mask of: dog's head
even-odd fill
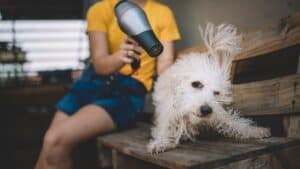
[[[200,30],[203,41],[207,48],[207,53],[191,53],[178,60],[167,70],[159,77],[154,89],[154,102],[157,112],[172,112],[172,116],[177,116],[180,118],[186,115],[190,115],[197,118],[194,119],[206,120],[211,119],[216,114],[220,112],[224,112],[223,106],[232,103],[231,84],[229,79],[230,77],[231,65],[233,58],[241,49],[240,36],[238,35],[235,27],[231,25],[222,24],[218,26],[211,24],[207,24],[206,28]]]
[[[231,103],[232,99],[230,78],[231,64],[234,57],[241,49],[241,41],[240,37],[237,33],[236,28],[232,25],[222,24],[216,27],[214,24],[208,23],[205,29],[200,28],[202,38],[208,50],[206,53],[198,54],[200,53],[192,53],[176,63],[173,68],[175,73],[172,78],[174,83],[172,88],[174,89],[175,97],[177,99],[176,103],[178,103],[178,111],[185,113],[192,113],[193,115],[202,119],[206,119],[218,112],[223,112],[223,106]]]
[[[219,108],[232,102],[231,88],[231,84],[229,78],[229,71],[224,69],[215,60],[211,59],[208,53],[201,54],[195,53],[191,53],[183,59],[177,62],[174,66],[176,70],[172,78],[172,88],[174,95],[176,110],[185,114],[187,113],[202,119],[207,119],[213,115]]]

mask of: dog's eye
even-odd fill
[[[220,92],[219,91],[215,91],[212,93],[216,96],[220,95]]]
[[[192,87],[201,89],[202,88],[205,86],[199,81],[195,81],[191,83]]]

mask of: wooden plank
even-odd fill
[[[296,113],[300,112],[300,78],[300,74],[294,75],[256,82],[254,82],[243,84],[239,84],[233,85],[234,102],[233,106],[240,110],[241,115],[259,115],[282,114]]]
[[[236,73],[237,66],[237,62],[233,62],[232,65],[230,75],[230,81],[232,82],[234,79],[234,77]]]
[[[300,44],[300,12],[294,14],[280,20],[272,23],[260,29],[249,32],[243,34],[242,39],[243,47],[243,51],[235,57],[234,61],[237,61],[254,57],[262,55],[269,53],[299,44]],[[206,52],[206,47],[202,44],[180,51],[177,55],[178,58],[184,57],[187,53],[194,52]]]
[[[242,169],[248,169],[252,168],[259,169],[298,169],[300,168],[300,164],[298,160],[298,159],[300,155],[300,146],[296,146],[290,148],[284,149],[275,153],[271,153],[258,156],[250,158],[236,162],[220,167],[216,168],[217,169],[231,169],[235,168]]]
[[[261,140],[253,140],[241,141],[224,139],[218,140],[203,140],[193,143],[186,143],[182,144],[176,149],[156,155],[149,154],[146,150],[146,146],[150,138],[149,133],[149,126],[140,126],[140,127],[133,129],[100,137],[97,139],[100,143],[126,155],[163,167],[180,169],[187,168],[206,168],[206,169],[219,167],[225,165],[238,161],[273,152],[297,145],[300,145],[300,140],[289,139],[285,138],[272,138]]]
[[[98,167],[101,168],[111,168],[112,166],[112,150],[104,146],[98,142],[96,142],[97,149],[98,155],[97,153],[98,161]]]
[[[298,55],[298,62],[297,73],[300,74],[300,52]]]
[[[299,44],[300,44],[300,12],[293,15],[289,16],[278,21],[274,22],[267,26],[257,31],[250,32],[246,33],[243,37],[243,52],[238,55],[235,59],[235,61],[249,58],[254,57],[275,51],[282,49]]]
[[[285,116],[284,119],[284,126],[286,134],[287,137],[294,138],[300,138],[300,115],[291,115],[289,116]]]
[[[215,168],[218,169],[253,169],[251,168],[258,169],[284,169],[279,165],[273,165],[276,167],[272,167],[272,156],[271,155],[273,154],[267,154],[263,155],[246,159],[247,160],[242,160],[237,162],[231,163],[227,165],[221,167]],[[273,162],[274,163],[278,161]]]
[[[273,158],[277,160],[281,165],[283,169],[299,169],[300,167],[299,157],[300,157],[300,145],[288,148],[287,148],[283,150],[273,154]]]
[[[113,164],[113,169],[148,169],[163,169],[163,168],[156,165],[154,165],[132,157],[117,151],[118,150],[112,150]]]

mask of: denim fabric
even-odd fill
[[[135,120],[137,116],[142,110],[144,105],[145,99],[146,89],[142,83],[131,77],[117,73],[107,76],[97,75],[92,65],[89,65],[85,70],[80,78],[74,82],[70,88],[69,92],[60,100],[56,106],[56,108],[68,114],[68,115],[72,115],[78,111],[82,107],[89,104],[101,106],[103,108],[107,111],[119,129],[127,127],[130,123]]]

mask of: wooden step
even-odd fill
[[[146,146],[150,138],[150,126],[142,124],[135,128],[124,131],[103,136],[97,138],[97,141],[113,150],[113,165],[115,169],[130,169],[141,168],[145,169],[154,168],[190,169],[195,168],[199,169],[222,168],[249,168],[254,167],[263,169],[272,168],[300,168],[300,162],[296,160],[300,155],[300,139],[276,138],[271,138],[260,140],[250,140],[242,141],[227,139],[201,140],[193,143],[189,142],[184,143],[177,148],[157,155],[152,155],[146,152]]]

